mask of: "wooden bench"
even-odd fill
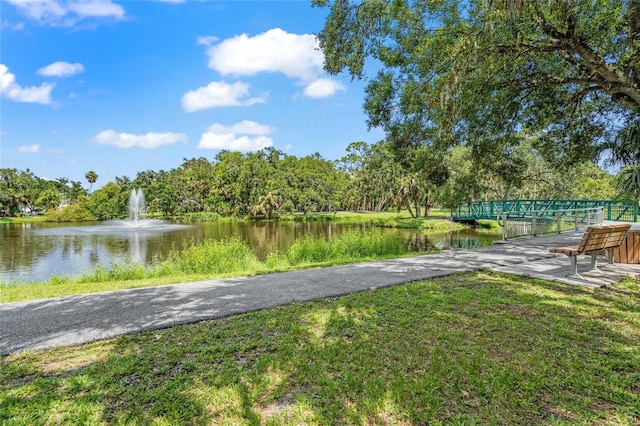
[[[613,265],[613,250],[622,244],[631,225],[618,225],[594,226],[587,228],[578,246],[568,246],[551,249],[550,252],[555,253],[564,254],[570,257],[571,264],[571,268],[569,276],[574,277],[583,278],[578,274],[577,265],[577,256],[582,255],[591,255],[591,270],[595,270],[600,271],[597,267],[597,255],[605,251],[609,263]]]

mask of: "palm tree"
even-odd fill
[[[616,178],[616,184],[619,192],[635,200],[640,204],[640,164],[633,164],[625,167],[619,172]]]
[[[606,165],[611,166],[619,165],[624,166],[636,164],[640,163],[640,119],[637,119],[630,124],[618,133],[616,140],[604,146],[604,150],[609,153],[609,158],[605,161]]]
[[[92,185],[97,181],[98,176],[95,171],[91,170],[85,174],[85,177],[90,184],[89,191],[88,191],[90,194]]]
[[[636,119],[619,132],[616,141],[604,147],[609,153],[609,157],[605,163],[610,166],[621,165],[622,167],[616,177],[616,186],[620,194],[635,200],[640,206],[640,119]],[[640,11],[640,0],[636,3]]]

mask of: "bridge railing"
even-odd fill
[[[598,206],[596,207],[586,207],[580,208],[551,210],[547,209],[516,212],[503,212],[498,214],[497,219],[499,224],[503,230],[503,240],[519,237],[528,236],[533,236],[551,233],[560,233],[564,231],[576,230],[590,226],[603,223],[604,219],[604,207]]]
[[[638,222],[640,215],[640,211],[636,202],[628,200],[500,200],[498,201],[489,201],[477,202],[460,205],[456,210],[452,212],[452,219],[457,220],[476,220],[483,219],[494,220],[500,213],[507,212],[511,212],[515,213],[522,212],[530,213],[533,211],[549,211],[573,209],[580,209],[596,207],[602,207],[605,220]]]

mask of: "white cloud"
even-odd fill
[[[303,92],[306,97],[319,98],[333,96],[336,92],[346,90],[345,86],[338,81],[327,78],[320,78],[323,74],[324,57],[319,48],[319,44],[315,35],[309,34],[292,34],[278,28],[251,37],[243,34],[220,41],[215,37],[199,37],[196,43],[208,46],[207,53],[209,60],[208,66],[222,75],[245,76],[253,76],[262,72],[281,73],[290,78],[297,80],[297,84],[306,86]]]
[[[93,142],[104,145],[112,145],[121,148],[125,148],[138,147],[147,149],[151,149],[180,142],[187,143],[187,136],[182,133],[159,133],[151,132],[143,135],[139,135],[124,133],[118,133],[113,130],[106,130],[101,132],[93,138]]]
[[[13,24],[7,20],[3,20],[0,25],[0,29],[5,30],[3,29],[8,29],[12,30],[17,31],[23,30],[25,28],[25,24],[22,22],[20,22]]]
[[[17,8],[20,13],[44,25],[59,26],[69,27],[74,25],[78,22],[86,19],[97,18],[103,19],[107,18],[111,19],[120,20],[125,19],[125,10],[121,5],[113,3],[111,0],[70,0],[66,1],[58,0],[6,0]]]
[[[208,46],[218,41],[219,39],[218,37],[212,36],[202,36],[197,38],[197,44],[200,45],[204,45]]]
[[[20,146],[18,149],[19,152],[26,153],[35,153],[39,152],[40,148],[40,145],[38,144],[34,144],[32,145],[28,145]]]
[[[313,82],[307,86],[304,90],[304,95],[308,97],[317,98],[321,98],[328,97],[334,95],[338,91],[343,91],[347,89],[341,82],[334,80],[326,78],[322,78]]]
[[[230,129],[235,133],[247,134],[256,135],[262,135],[271,133],[272,129],[269,125],[262,124],[252,121],[248,120],[244,120],[240,122],[233,125]],[[217,123],[212,126],[219,126]]]
[[[80,73],[84,72],[84,66],[80,63],[71,63],[60,61],[58,61],[41,68],[37,72],[41,75],[45,76],[68,77]]]
[[[279,28],[275,28],[253,37],[244,34],[227,39],[210,46],[207,52],[209,59],[209,67],[223,75],[246,76],[252,76],[262,72],[277,72],[282,73],[288,77],[298,79],[304,82],[313,81],[322,72],[324,60],[322,53],[318,50],[319,44],[315,35],[307,34],[298,35],[288,33]]]
[[[210,126],[207,132],[203,134],[197,147],[201,149],[208,149],[240,151],[257,151],[261,149],[273,146],[273,142],[271,138],[266,136],[273,131],[270,126],[247,120],[245,120],[228,127],[217,123]]]
[[[259,97],[249,98],[249,85],[245,83],[239,82],[232,84],[228,84],[224,82],[211,82],[209,85],[190,91],[183,95],[181,102],[184,111],[189,112],[215,107],[238,106],[248,106],[259,103],[264,103],[266,99],[266,95]]]
[[[50,83],[44,83],[39,86],[22,87],[16,83],[15,75],[11,73],[6,65],[0,63],[0,94],[5,97],[14,101],[28,103],[51,104],[51,92],[55,85]]]
[[[69,10],[81,17],[113,17],[117,19],[122,19],[125,15],[125,11],[121,5],[112,3],[110,0],[89,0],[87,1],[72,1],[68,3]]]

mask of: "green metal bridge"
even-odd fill
[[[549,216],[560,210],[582,209],[602,207],[604,220],[637,222],[639,218],[639,211],[638,204],[629,200],[502,200],[500,201],[488,201],[471,203],[460,205],[457,210],[452,212],[452,220],[456,221],[465,222],[480,220],[496,220],[500,214],[506,213],[523,216],[536,212],[536,216],[545,217],[545,212],[549,212]]]

